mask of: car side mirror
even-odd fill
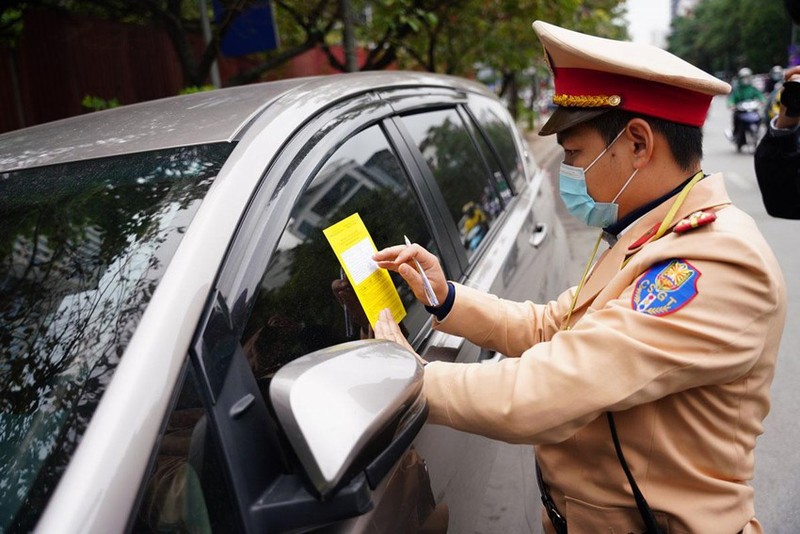
[[[421,394],[423,370],[416,356],[399,344],[382,340],[363,340],[338,345],[303,356],[283,366],[272,378],[269,392],[274,412],[314,489],[324,501],[358,472],[364,471],[370,487],[374,489],[412,442],[427,417],[427,404]]]

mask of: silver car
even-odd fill
[[[0,384],[0,532],[295,531],[468,531],[481,522],[501,458],[530,466],[530,452],[445,428],[425,425],[425,399],[420,396],[422,371],[411,354],[394,344],[369,339],[372,331],[321,230],[354,213],[360,214],[378,248],[403,242],[404,234],[438,255],[449,278],[502,295],[544,301],[564,286],[565,237],[555,217],[552,191],[502,104],[484,86],[458,78],[418,73],[383,72],[289,80],[176,97],[99,112],[0,135]],[[401,325],[415,349],[427,359],[475,363],[500,358],[459,338],[432,331],[430,316],[399,279],[393,279],[407,312]],[[532,479],[518,495],[526,517],[538,522]]]

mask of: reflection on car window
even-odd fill
[[[239,529],[237,516],[225,480],[219,452],[208,420],[209,416],[202,403],[196,378],[190,368],[162,434],[151,473],[145,479],[139,510],[135,512],[132,533],[166,532],[233,532]]]
[[[512,191],[507,181],[505,172],[495,154],[485,138],[478,130],[470,119],[469,123],[470,129],[484,159],[490,169],[496,189],[500,196],[504,205],[508,203],[513,195]]]
[[[330,157],[294,206],[290,220],[263,276],[252,314],[241,343],[260,379],[267,379],[284,364],[304,354],[342,342],[369,336],[369,325],[351,287],[344,281],[338,261],[322,232],[324,228],[354,213],[360,215],[378,248],[403,243],[403,234],[437,254],[439,250],[434,243],[407,176],[379,126],[374,126],[351,138]],[[407,285],[395,275],[393,279],[408,313],[401,326],[411,335],[420,331],[430,316],[414,298]]]
[[[513,135],[514,126],[502,104],[484,97],[471,95],[469,105],[470,109],[490,141],[511,181],[519,191],[523,186],[525,179],[525,173],[522,160]]]
[[[403,121],[432,172],[443,194],[450,214],[458,226],[464,248],[470,253],[476,250],[487,233],[494,219],[502,207],[493,183],[493,178],[487,169],[464,123],[455,109],[450,109],[405,116]]]
[[[167,264],[204,195],[233,146],[226,144],[152,152],[0,174],[0,325],[0,504],[0,530],[31,530],[76,447]]]

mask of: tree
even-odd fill
[[[675,20],[668,41],[668,49],[680,57],[710,72],[723,72],[728,76],[743,66],[748,66],[757,72],[765,72],[774,64],[784,65],[787,61],[787,48],[791,38],[791,22],[780,2],[761,2],[757,0],[701,0],[694,9],[686,15]]]
[[[621,18],[624,3],[620,0],[596,0],[592,1],[562,0],[558,2],[543,0],[462,0],[445,4],[438,2],[427,6],[427,16],[419,16],[419,27],[397,44],[399,66],[471,77],[479,67],[497,74],[501,96],[507,96],[512,114],[516,114],[521,73],[535,65],[542,65],[541,47],[531,26],[533,20],[542,19],[571,28],[607,37],[626,38],[627,34]]]
[[[541,63],[540,46],[530,25],[534,19],[543,19],[577,30],[608,37],[624,38],[628,35],[621,16],[624,12],[624,0],[449,0],[350,0],[351,9],[362,18],[356,28],[356,40],[364,51],[359,70],[377,70],[396,65],[402,68],[418,69],[472,77],[478,68],[497,73],[501,94],[509,96],[512,113],[516,111],[521,73]],[[195,35],[200,31],[200,14],[196,0],[30,0],[11,2],[0,10],[0,14],[13,23],[8,27],[18,28],[19,15],[29,9],[53,9],[89,14],[132,23],[157,25],[167,32],[181,65],[185,86],[198,86],[206,83],[213,60],[217,57],[221,41],[232,21],[255,0],[220,0],[225,12],[214,27],[210,42],[198,52]],[[334,70],[346,71],[345,60],[333,50],[342,40],[341,2],[336,0],[272,0],[282,45],[276,50],[254,55],[255,66],[234,75],[227,84],[234,85],[258,81],[265,73],[314,48],[322,49]]]

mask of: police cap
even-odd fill
[[[611,109],[622,109],[686,125],[703,126],[713,96],[730,93],[731,86],[659,47],[596,37],[569,30],[541,21],[534,21],[533,27],[542,43],[555,86],[553,102],[558,106],[538,135],[551,135],[593,118]]]

